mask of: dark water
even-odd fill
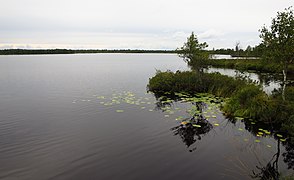
[[[187,102],[173,102],[171,106],[164,110],[157,108],[155,96],[146,93],[146,87],[149,78],[153,76],[157,70],[182,70],[187,69],[186,64],[175,55],[102,54],[94,55],[85,55],[8,56],[0,56],[0,179],[129,179],[225,179],[251,179],[251,175],[261,173],[261,169],[276,162],[278,172],[284,175],[292,173],[291,164],[294,160],[290,158],[292,150],[285,150],[286,142],[279,141],[271,135],[258,137],[240,120],[233,123],[227,120],[222,114],[217,107],[205,106],[204,110],[211,116],[207,121],[210,128],[203,132],[184,126],[179,117],[189,118],[189,109],[195,106]]]

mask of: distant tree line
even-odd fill
[[[262,44],[260,44],[254,47],[248,46],[247,47],[245,50],[240,48],[239,44],[237,44],[235,48],[236,49],[231,48],[223,49],[225,48],[217,49],[210,50],[210,54],[217,54],[230,55],[234,57],[261,57],[263,55],[264,49],[264,45]]]
[[[176,51],[174,50],[132,50],[128,49],[118,50],[109,50],[105,49],[99,50],[91,49],[93,50],[81,50],[63,49],[3,49],[5,50],[0,50],[0,55],[22,55],[41,54],[70,54],[89,53],[176,53]]]

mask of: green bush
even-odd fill
[[[269,103],[268,96],[257,86],[252,85],[248,85],[231,95],[233,96],[229,99],[226,103],[223,109],[224,111],[230,115],[250,118],[254,118],[254,119],[263,117],[268,108],[267,106]]]
[[[249,83],[245,80],[241,79],[236,79],[232,77],[225,76],[218,73],[198,73],[195,71],[188,71],[182,72],[178,71],[175,73],[169,71],[163,72],[158,71],[155,76],[149,79],[149,83],[147,86],[148,90],[154,92],[169,92],[173,93],[178,92],[183,92],[181,91],[192,93],[190,94],[197,93],[209,93],[213,94],[217,96],[226,97],[230,97],[232,93],[233,93],[244,87]]]

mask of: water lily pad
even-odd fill
[[[262,142],[259,140],[255,140],[256,143]]]
[[[269,148],[273,147],[271,145],[267,145],[268,149]]]
[[[214,123],[215,126],[219,126],[219,124],[218,123]]]
[[[276,136],[281,138],[284,137],[280,134],[276,134]]]
[[[182,120],[183,118],[184,117],[180,116],[175,119],[177,120]]]
[[[192,126],[200,128],[201,126],[202,125],[194,124]]]
[[[237,129],[240,131],[243,131],[243,129],[241,128]]]
[[[116,112],[120,113],[124,112],[124,110],[116,110]]]

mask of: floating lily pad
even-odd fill
[[[184,117],[180,116],[175,119],[177,120],[182,120],[183,118]]]
[[[201,126],[202,125],[194,124],[192,126],[200,128]]]
[[[116,110],[116,112],[120,113],[124,112],[124,110]]]
[[[180,123],[183,125],[185,125],[189,122],[184,121]]]

